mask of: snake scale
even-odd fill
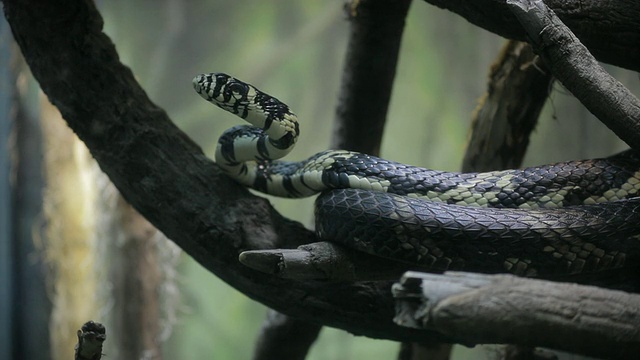
[[[248,84],[222,73],[196,75],[193,81],[194,88],[204,99],[242,118],[251,124],[232,127],[219,138],[215,160],[232,178],[244,185],[265,193],[287,197],[303,197],[321,193],[316,202],[316,231],[320,239],[338,242],[371,254],[414,264],[434,271],[457,270],[510,273],[528,276],[546,276],[583,273],[619,268],[634,263],[640,254],[639,230],[640,214],[640,157],[636,151],[628,150],[608,158],[567,162],[515,170],[474,173],[443,172],[403,164],[360,153],[340,150],[323,151],[301,162],[277,160],[290,152],[300,133],[297,119],[286,104]]]

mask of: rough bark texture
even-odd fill
[[[488,171],[520,167],[529,143],[529,139],[548,96],[553,79],[551,75],[533,52],[529,44],[516,41],[508,41],[490,71],[487,91],[480,101],[472,120],[469,139],[462,167],[462,172]]]
[[[633,70],[640,71],[640,49],[637,45],[640,41],[640,3],[635,1],[571,0],[546,0],[545,2],[589,49],[596,58],[601,61]],[[463,17],[472,23],[487,30],[510,39],[521,40],[527,40],[524,30],[508,7],[507,0],[425,0],[426,2],[451,11]]]
[[[120,63],[112,42],[101,32],[102,20],[91,1],[13,1],[5,0],[5,13],[17,41],[34,75],[51,101],[59,108],[69,125],[86,144],[95,158],[125,198],[130,203],[153,224],[206,268],[248,296],[288,315],[344,329],[354,333],[372,337],[402,340],[424,339],[424,333],[400,327],[392,323],[394,303],[389,294],[391,282],[328,284],[278,279],[247,268],[237,261],[240,250],[294,246],[314,241],[315,235],[301,225],[283,218],[263,199],[253,196],[245,189],[226,177],[212,161],[168,119],[166,113],[151,102],[135,80],[131,71]],[[434,332],[433,339],[444,340]]]
[[[85,143],[99,163],[126,199],[152,223],[206,268],[247,295],[281,312],[306,320],[326,324],[367,336],[409,341],[457,341],[452,337],[446,337],[434,332],[407,329],[391,323],[394,305],[389,295],[390,282],[322,283],[279,279],[249,269],[238,262],[237,255],[241,250],[296,246],[313,241],[315,236],[299,224],[283,218],[264,200],[255,196],[223,175],[216,165],[204,156],[199,148],[172,124],[163,110],[154,105],[136,82],[131,71],[120,63],[112,42],[101,32],[102,22],[91,1],[30,1],[4,0],[5,12],[15,37],[34,75],[51,101],[59,108],[69,125]]]
[[[242,263],[259,271],[277,276],[282,278],[304,280],[349,281],[396,280],[407,270],[409,265],[390,261],[381,262],[380,258],[353,250],[340,245],[328,242],[317,242],[300,246],[296,249],[279,249],[248,251],[243,252],[239,257]]]
[[[398,285],[394,286],[394,292],[399,301],[397,321],[408,326],[435,330],[460,337],[466,343],[511,343],[532,347],[539,346],[548,347],[591,356],[610,358],[636,358],[640,350],[640,295],[573,284],[552,283],[506,275],[486,275],[450,272],[442,275],[407,273]]]
[[[578,39],[542,1],[508,0],[510,7],[527,32],[534,49],[543,59],[553,74],[584,106],[617,135],[621,139],[634,149],[640,150],[640,101],[622,84],[606,72]]]

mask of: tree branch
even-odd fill
[[[270,310],[263,324],[256,346],[253,359],[255,360],[264,359],[279,359],[304,360],[310,348],[316,339],[322,327],[320,325],[299,320],[288,316],[273,310]]]
[[[348,10],[351,22],[350,35],[343,73],[334,131],[333,148],[356,151],[378,156],[388,108],[405,21],[411,0],[388,1],[368,0],[353,1]]]
[[[237,257],[242,250],[295,246],[313,241],[316,236],[301,225],[283,218],[264,199],[254,196],[224,175],[215,164],[204,156],[199,148],[169,120],[165,112],[152,103],[136,81],[131,71],[120,63],[113,44],[101,31],[102,21],[91,0],[61,1],[28,1],[4,0],[4,11],[15,37],[34,75],[49,98],[60,110],[68,124],[85,143],[101,167],[128,201],[154,225],[206,268],[248,296],[274,309],[297,318],[340,328],[354,333],[371,337],[404,340],[426,339],[423,332],[402,328],[392,323],[394,303],[389,293],[391,282],[367,282],[334,284],[280,279],[249,269],[238,262]],[[440,341],[449,339],[434,333],[429,338]]]
[[[350,36],[334,126],[333,148],[346,149],[372,154],[378,154],[388,107],[405,19],[411,0],[396,1],[392,2],[382,0],[359,0],[345,7],[350,22]],[[327,276],[349,276],[353,281],[355,274],[344,274],[354,266],[344,256],[332,258],[327,262],[313,266],[309,263],[316,259],[329,259],[322,256],[318,257],[305,250],[265,250],[264,254],[259,251],[242,253],[240,259],[244,263],[260,270],[276,271],[280,277],[300,279],[315,279]],[[281,315],[275,318],[279,321],[271,321],[271,317],[264,323],[255,359],[290,358],[303,358],[309,349],[299,345],[293,349],[282,342],[290,342],[289,337],[313,333],[317,335],[320,329],[316,324],[305,323],[300,320]],[[365,262],[369,268],[376,268],[368,256],[360,257],[358,253],[342,249],[329,243],[323,243],[317,254],[350,254],[357,264]],[[302,343],[311,346],[312,340],[304,337]],[[344,271],[336,272],[336,268]],[[363,132],[364,127],[369,131]]]
[[[380,258],[360,252],[329,242],[318,242],[300,246],[296,249],[279,249],[247,251],[240,254],[240,262],[259,271],[287,279],[308,280],[348,281],[395,280],[401,276],[410,265],[391,261],[380,261]]]
[[[637,45],[640,41],[640,3],[634,1],[570,0],[546,0],[545,2],[580,39],[600,61],[640,72],[640,49]],[[425,0],[426,2],[451,11],[463,17],[473,24],[504,37],[522,41],[526,40],[525,31],[507,5],[507,0]]]
[[[487,93],[481,98],[472,120],[469,139],[462,167],[462,172],[489,171],[520,167],[529,143],[529,139],[548,96],[553,79],[543,64],[535,54],[529,44],[512,40],[506,43],[490,71]]]
[[[511,343],[530,347],[543,346],[591,356],[611,358],[636,358],[640,348],[640,295],[573,284],[555,283],[517,277],[510,275],[486,275],[452,272],[439,275],[408,272],[393,289],[398,302],[397,322],[406,326],[433,330],[460,337],[464,343]]]
[[[553,75],[591,112],[617,135],[621,139],[634,149],[640,150],[640,101],[623,85],[604,70],[597,61],[555,14],[540,0],[506,0],[510,7],[527,32],[534,49],[542,58],[550,69]]]

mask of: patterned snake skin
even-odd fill
[[[630,150],[608,158],[560,163],[523,169],[478,173],[461,173],[436,171],[403,164],[355,152],[332,150],[321,152],[304,161],[294,162],[276,160],[288,154],[295,144],[299,133],[297,118],[285,104],[250,85],[224,74],[202,74],[193,79],[194,88],[204,99],[248,121],[254,126],[237,126],[226,131],[219,139],[215,160],[232,177],[243,184],[265,193],[287,197],[303,197],[321,193],[316,202],[316,231],[321,239],[340,242],[371,254],[411,263],[433,270],[458,270],[511,273],[530,276],[592,272],[621,267],[636,261],[640,251],[638,224],[640,216],[640,155]]]

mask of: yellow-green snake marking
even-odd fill
[[[269,194],[287,197],[303,197],[321,193],[316,202],[316,231],[321,239],[339,242],[368,253],[411,263],[434,270],[460,270],[490,272],[507,272],[529,276],[547,276],[597,271],[625,266],[637,260],[640,250],[638,225],[640,217],[640,156],[635,151],[629,150],[608,158],[566,162],[522,169],[479,173],[461,173],[437,171],[403,164],[360,153],[338,150],[323,151],[301,162],[277,161],[291,151],[299,135],[298,119],[284,103],[250,85],[223,73],[197,75],[193,81],[195,90],[206,100],[248,121],[252,126],[237,126],[226,131],[219,139],[215,160],[230,176],[244,185]]]

